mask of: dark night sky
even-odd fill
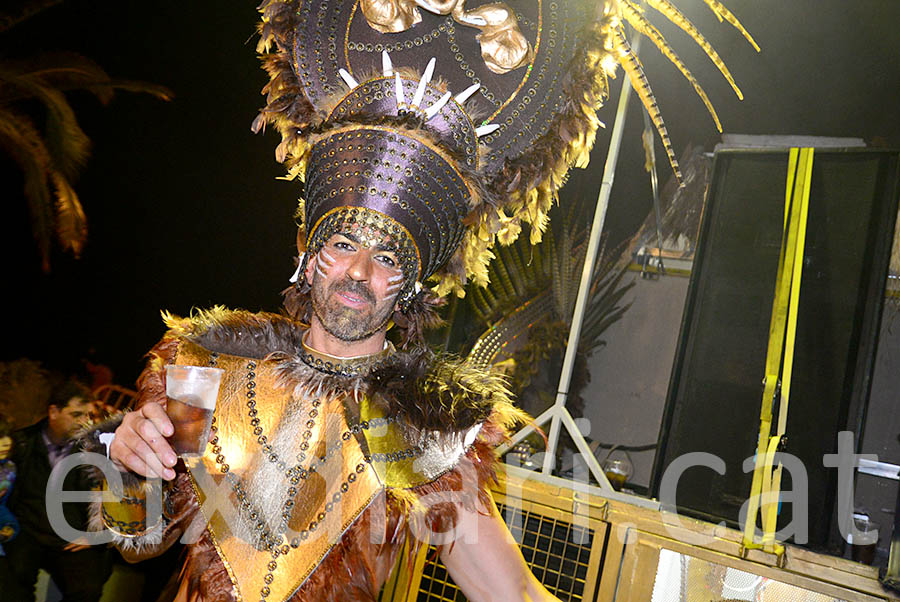
[[[76,186],[89,217],[90,239],[81,261],[55,253],[52,274],[42,275],[21,192],[21,180],[5,159],[0,158],[4,215],[2,231],[7,325],[0,360],[28,356],[54,366],[74,365],[93,345],[99,358],[116,369],[119,383],[130,384],[140,368],[142,355],[163,333],[158,311],[164,308],[180,314],[217,303],[250,309],[277,310],[280,291],[292,270],[296,186],[276,179],[283,172],[273,157],[277,135],[254,136],[248,128],[263,101],[258,92],[267,80],[254,58],[256,13],[252,2],[111,2],[104,0],[69,0],[0,37],[0,56],[22,56],[37,50],[72,49],[95,59],[114,77],[141,79],[167,85],[176,95],[169,104],[147,96],[121,93],[109,107],[100,107],[89,95],[71,94],[82,125],[94,144],[94,153]],[[856,136],[900,148],[900,112],[896,108],[900,74],[895,64],[900,46],[900,3],[887,0],[727,0],[764,50],[758,56],[735,30],[717,22],[700,0],[678,2],[729,65],[746,97],[740,103],[709,60],[681,33],[655,19],[712,98],[727,133]],[[719,136],[689,84],[645,41],[641,56],[678,154],[691,142],[712,148]],[[641,170],[640,117],[634,97],[606,225],[614,241],[631,235],[650,210],[649,182]],[[590,169],[573,177],[563,195],[597,195],[609,134],[601,130]],[[612,128],[620,77],[600,117]]]

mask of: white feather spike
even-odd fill
[[[299,280],[301,268],[305,256],[305,252],[298,255],[298,262],[297,267],[295,271],[289,280],[290,283],[295,283]]]
[[[395,94],[396,96],[398,109],[405,109],[406,107],[402,83],[401,81],[399,72],[395,72]]]
[[[430,82],[435,68],[436,58],[432,56],[427,65],[425,71],[420,81],[410,106],[414,108],[419,107],[424,97],[427,86]]]
[[[470,86],[463,91],[456,95],[455,100],[457,103],[461,105],[467,101],[474,93],[480,89],[481,85],[482,84],[478,83]]]
[[[500,128],[500,124],[488,124],[476,128],[476,136],[481,137],[490,134]]]
[[[339,71],[339,75],[350,88],[353,89],[359,85],[357,81],[349,72],[342,68]]]
[[[388,53],[387,50],[382,50],[382,63],[383,73],[384,77],[390,77],[394,72],[392,62]]]
[[[426,120],[430,119],[436,115],[448,102],[452,95],[450,91],[447,91],[443,96],[426,110],[425,114]]]

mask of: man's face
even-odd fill
[[[7,436],[0,437],[0,460],[6,459],[9,457],[12,445],[12,441],[11,437],[7,435]]]
[[[73,436],[76,430],[89,418],[90,410],[90,403],[82,397],[72,397],[62,409],[51,404],[48,414],[48,425],[53,434],[57,437],[63,439],[67,439]]]
[[[385,327],[395,308],[396,300],[403,283],[403,275],[396,253],[389,245],[379,244],[367,246],[352,234],[334,234],[316,255],[310,258],[306,272],[307,281],[311,284],[312,307],[318,320],[329,334],[345,342],[359,341],[367,338]]]

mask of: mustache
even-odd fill
[[[331,292],[339,293],[341,292],[350,293],[360,297],[366,301],[374,305],[376,302],[375,295],[367,285],[361,282],[346,278],[345,279],[334,284]]]

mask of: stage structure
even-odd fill
[[[508,466],[493,493],[499,509],[514,535],[521,543],[524,555],[534,574],[559,600],[595,602],[841,602],[871,602],[899,599],[880,586],[877,568],[787,545],[781,558],[743,547],[741,531],[663,512],[648,499],[643,506],[608,498],[604,490],[531,471]],[[460,602],[466,599],[450,579],[432,547],[421,551],[410,572],[402,561],[382,592],[380,602]]]
[[[761,378],[754,379],[753,399],[741,405],[744,418],[716,426],[726,450],[745,435],[750,438],[747,455],[752,456],[757,436],[762,446],[756,471],[742,477],[740,462],[727,465],[738,486],[726,499],[744,499],[767,491],[778,499],[778,461],[770,454],[780,446],[806,457],[809,435],[825,434],[829,442],[845,427],[859,434],[874,352],[897,200],[898,153],[865,149],[809,148],[802,149],[774,148],[724,151],[716,155],[711,187],[716,198],[705,201],[702,241],[694,263],[689,298],[694,298],[711,283],[699,264],[715,265],[736,256],[762,268],[747,243],[731,254],[709,246],[711,240],[734,240],[738,233],[714,234],[715,222],[737,227],[775,257],[775,264],[765,274],[743,279],[771,292],[779,281],[788,285],[752,312],[769,338],[769,366],[779,366],[780,387],[767,392],[760,410]],[[817,499],[812,508],[813,549],[786,544],[773,537],[777,505],[762,504],[759,534],[754,532],[755,519],[741,525],[734,516],[704,510],[717,496],[705,490],[697,495],[679,495],[679,508],[661,508],[656,500],[610,491],[600,478],[601,488],[559,479],[546,473],[510,467],[495,496],[535,573],[561,600],[698,600],[895,600],[899,597],[879,584],[877,569],[837,557],[833,539],[835,503],[830,480],[812,470]],[[834,307],[845,307],[850,327],[844,349],[835,351],[848,370],[832,370],[834,379],[848,378],[846,385],[833,387],[840,398],[823,406],[801,386],[816,375],[802,342],[804,306],[815,334],[822,335],[824,320],[808,310],[831,307],[823,293],[836,290],[829,282],[849,289]],[[406,581],[394,582],[386,600],[463,600],[438,562],[423,555]],[[702,443],[709,431],[700,417],[709,404],[700,403],[697,417],[684,416],[680,424],[701,429],[685,436],[668,433],[671,424],[664,422],[665,443],[657,459],[659,475],[668,461],[686,452],[672,442]],[[527,305],[481,343],[485,358],[540,315],[542,307]],[[702,303],[695,299],[686,310],[679,354],[684,359],[690,323],[710,320],[690,317]],[[794,388],[792,419],[786,419],[792,362],[800,379]],[[752,177],[732,178],[748,164],[772,171]],[[676,366],[672,394],[690,373]],[[673,401],[668,414],[689,412],[689,403]],[[728,207],[758,212],[750,216],[723,216]],[[765,237],[752,233],[770,223],[778,222]],[[769,327],[772,314],[783,320],[783,329]],[[758,363],[766,364],[766,340],[762,342]],[[522,514],[509,511],[520,494]],[[721,268],[736,279],[747,271]],[[797,281],[804,282],[805,302],[798,296]],[[859,471],[873,474],[871,463],[861,463]],[[808,451],[814,455],[833,451],[827,446]],[[818,421],[813,429],[802,429],[805,420]],[[734,404],[720,405],[734,415]],[[830,554],[814,552],[831,546]]]
[[[593,275],[607,211],[622,139],[624,132],[625,120],[632,88],[628,79],[624,77],[616,114],[586,253],[573,317],[569,332],[564,360],[554,405],[534,419],[534,426],[540,426],[550,421],[550,427],[547,446],[543,458],[541,472],[546,475],[552,474],[561,428],[565,428],[587,463],[589,471],[607,494],[614,497],[620,495],[611,485],[595,456],[585,440],[585,436],[567,409],[566,404],[589,290]],[[519,431],[506,446],[499,448],[498,453],[502,454],[535,431],[531,425]],[[635,56],[639,55],[641,37],[636,35],[631,45]]]

